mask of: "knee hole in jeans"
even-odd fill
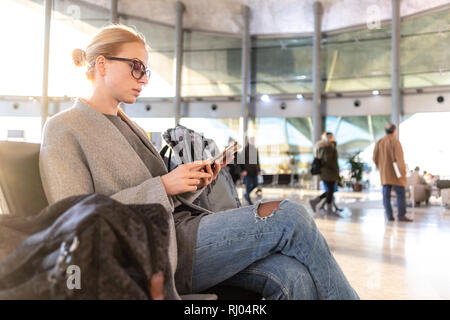
[[[263,218],[267,218],[273,215],[274,210],[280,210],[279,205],[281,201],[270,201],[272,202],[261,203],[258,207],[258,208],[257,212],[259,217]]]

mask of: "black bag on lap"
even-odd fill
[[[169,234],[169,222],[167,213],[161,204],[135,205],[125,205],[105,196],[94,194],[70,197],[45,208],[36,216],[29,218],[10,215],[0,215],[0,299],[150,299],[150,280],[152,275],[160,271],[164,274],[164,286],[163,291],[165,299],[179,299],[175,289],[168,256]],[[5,250],[5,241],[9,241],[10,248]],[[10,243],[15,241],[20,244],[16,247]]]

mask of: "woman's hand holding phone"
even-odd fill
[[[210,178],[202,178],[200,183],[197,188],[201,188],[208,185],[214,180],[215,180],[217,176],[220,171],[221,167],[218,162],[217,160],[215,163],[214,169],[212,168],[212,164],[208,164],[203,168],[199,171],[208,173],[211,175]]]
[[[229,152],[233,151],[230,145],[222,154],[222,156],[202,161],[195,161],[191,163],[179,165],[177,168],[165,175],[161,176],[161,179],[168,195],[175,195],[187,192],[191,192],[208,185],[216,179],[221,169],[227,165],[235,157]],[[221,162],[217,159],[220,158]]]
[[[202,167],[201,172],[206,172],[212,174],[211,178],[203,178],[201,182],[198,187],[200,188],[208,185],[217,178],[218,175],[221,169],[227,165],[227,161],[226,163],[225,161],[221,163],[217,160],[216,160],[211,164],[207,164],[204,169]],[[230,161],[235,157],[233,156],[228,160]],[[211,161],[211,159],[208,160]]]
[[[214,172],[211,171],[210,161],[206,160],[202,161],[196,161],[191,163],[179,165],[178,167],[167,174],[161,176],[162,182],[168,195],[175,195],[183,193],[188,192],[196,191],[198,188],[208,184],[213,180],[214,180],[217,175],[213,177]],[[209,172],[205,172],[202,168],[206,167],[206,171],[209,165]],[[220,170],[220,166],[216,166]],[[204,181],[201,179],[208,179]]]

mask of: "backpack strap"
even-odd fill
[[[160,151],[161,158],[162,156],[163,158],[166,152],[169,147],[169,146],[167,143]]]
[[[169,173],[171,168],[171,163],[172,151],[173,151],[171,147],[170,150],[168,160],[167,169]],[[169,150],[169,145],[167,144],[161,149],[160,154],[163,159],[167,151],[168,148]]]
[[[195,160],[195,154],[194,147],[194,143],[191,142],[190,144],[191,154],[191,161],[194,162]]]

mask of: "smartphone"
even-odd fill
[[[214,170],[215,162],[219,160],[219,163],[228,163],[229,161],[235,153],[240,151],[242,150],[242,146],[238,144],[239,143],[235,141],[226,148],[225,148],[223,152],[212,158],[210,162],[212,170],[213,168]]]

